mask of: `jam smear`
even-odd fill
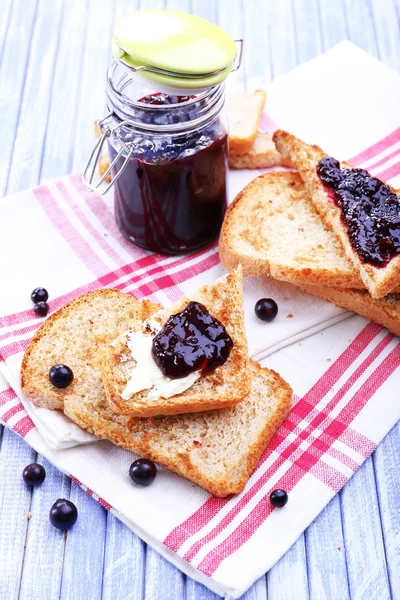
[[[209,372],[224,364],[228,358],[233,345],[233,341],[226,331],[225,327],[215,318],[211,315],[205,306],[197,302],[191,301],[180,313],[170,316],[165,325],[153,339],[152,350],[152,355],[157,365],[166,377],[173,379],[183,378],[195,371],[203,370]]]
[[[372,176],[365,170],[357,168],[342,168],[337,160],[331,157],[325,157],[318,164],[317,173],[324,185],[331,190],[334,202],[341,210],[341,219],[347,230],[352,247],[357,253],[362,261],[377,267],[385,267],[396,255],[400,254],[400,197],[393,192],[390,187],[378,179]]]

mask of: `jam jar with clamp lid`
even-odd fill
[[[225,110],[225,79],[240,58],[236,43],[216,25],[192,15],[165,10],[142,10],[126,16],[114,29],[113,49],[114,59],[108,70],[106,88],[108,114],[99,123],[102,134],[90,158],[84,174],[84,179],[89,188],[105,193],[112,186],[114,190],[115,216],[118,227],[124,236],[138,246],[161,254],[177,254],[196,250],[212,242],[218,237],[227,204],[228,132]],[[105,184],[106,172],[95,186],[93,176],[103,145],[107,140],[110,161],[111,184]]]

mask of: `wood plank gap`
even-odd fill
[[[377,57],[381,60],[381,55],[379,45],[378,37],[376,28],[375,17],[371,0],[368,0],[368,3],[369,15],[372,22],[372,28],[374,35],[376,50]]]
[[[25,558],[26,548],[30,518],[29,516],[31,507],[32,506],[33,488],[30,489],[29,499],[28,510],[26,518],[27,522],[26,523],[26,527],[23,547],[19,578],[17,596],[17,600],[19,600],[20,596],[21,589],[22,577],[24,562]],[[37,462],[38,453],[35,450],[34,457],[34,462]]]
[[[398,26],[399,31],[400,29],[400,7],[398,2],[395,1],[397,0],[393,0],[394,4],[395,11],[397,16]]]
[[[0,425],[0,452],[1,450],[3,437],[4,427],[3,425]]]
[[[186,589],[187,583],[187,578],[186,574],[183,574],[183,599],[181,600],[186,600],[187,598],[187,587]]]
[[[60,585],[59,592],[59,600],[60,600],[62,592],[63,575],[64,571],[64,564],[66,551],[66,547],[68,535],[68,532],[65,532],[63,537],[64,539],[64,545],[62,562],[61,569]],[[68,499],[72,498],[71,497],[72,484],[72,480],[70,478],[69,483],[69,495]]]
[[[349,25],[348,14],[346,4],[344,0],[343,1],[343,9],[345,26],[347,39],[350,40],[350,30]]]
[[[110,513],[108,510],[105,526],[104,534],[103,555],[102,573],[101,586],[101,598],[103,598],[104,579],[105,563],[106,550],[107,542],[108,521],[109,519]]]
[[[69,160],[68,161],[68,168],[67,172],[71,173],[72,169],[74,148],[75,148],[77,136],[78,121],[75,117],[75,134],[73,137],[73,143],[71,144]],[[79,70],[78,81],[81,81],[82,74],[84,62],[84,58],[87,47],[87,43],[88,37],[86,36],[80,60]],[[74,112],[76,118],[79,113],[79,109],[81,97],[80,91],[79,89],[76,95],[75,105]],[[85,25],[84,29],[87,30],[89,9],[89,0],[86,0],[85,9]],[[115,11],[115,4],[114,9]]]
[[[245,91],[247,91],[247,84],[246,65],[246,61],[244,58],[244,54],[242,57],[242,63],[240,67],[241,68],[243,69],[243,76]],[[246,14],[244,8],[244,4],[245,0],[241,0],[240,5],[243,21],[243,28],[242,26],[243,35],[244,37],[244,32],[246,31],[245,24],[246,18]]]
[[[322,24],[322,20],[321,5],[320,0],[317,0],[317,7],[318,23],[320,35],[320,45],[322,52],[326,52],[325,38]]]
[[[52,71],[52,82],[48,104],[49,108],[47,115],[46,124],[42,146],[41,151],[39,170],[37,184],[39,184],[41,180],[43,161],[46,145],[48,129],[50,114],[50,107],[52,102],[55,78],[54,76],[57,65],[57,57],[60,45],[61,35],[62,31],[62,27],[65,5],[66,0],[62,0],[62,4],[60,13],[59,26],[57,35],[57,39],[54,57],[54,61]]]
[[[147,544],[144,544],[143,560],[142,571],[142,600],[146,600],[146,574],[147,556],[147,552],[148,548]]]
[[[390,596],[392,598],[394,597],[393,592],[389,569],[388,568],[388,551],[387,553],[385,534],[384,530],[382,517],[381,502],[378,483],[377,478],[375,459],[375,451],[372,455],[372,460],[374,479],[376,490],[377,504],[380,523],[382,534],[383,548],[385,559],[385,563]]]
[[[0,49],[0,69],[1,67],[2,61],[4,48],[7,40],[7,34],[10,28],[9,26],[11,21],[12,9],[13,5],[14,7],[14,2],[11,0],[9,4],[9,9],[7,17],[6,32],[3,42]]]
[[[274,77],[274,65],[272,57],[272,53],[271,34],[271,25],[269,22],[267,27],[268,33],[268,44],[270,60],[270,73],[271,81],[273,81]]]
[[[342,495],[342,491],[340,491],[338,495],[339,497],[340,522],[340,525],[343,543],[343,547],[342,549],[345,556],[345,564],[346,576],[348,592],[348,597],[351,598],[350,582],[348,569],[347,552],[345,535],[343,525],[343,514]]]
[[[28,51],[24,70],[23,81],[19,103],[16,122],[14,132],[14,139],[12,145],[12,149],[10,154],[10,158],[8,171],[6,180],[6,184],[4,190],[4,195],[7,195],[7,191],[8,187],[9,179],[13,158],[18,129],[22,106],[27,75],[30,62],[31,55],[29,51]],[[36,0],[35,7],[34,15],[30,32],[29,41],[29,49],[31,48],[35,27],[38,8],[39,0]]]
[[[292,15],[294,34],[295,47],[296,65],[300,64],[299,63],[299,52],[298,45],[297,24],[296,15],[295,4],[295,0],[291,0],[292,8]]]

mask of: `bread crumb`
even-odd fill
[[[32,516],[32,512],[28,512],[27,517],[28,520],[30,520]]]
[[[337,547],[338,550],[341,551],[341,547]]]
[[[287,318],[293,318],[293,314],[289,313],[287,316]]]
[[[329,358],[325,359],[329,362],[331,361],[331,358]]]

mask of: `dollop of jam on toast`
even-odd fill
[[[323,183],[332,192],[328,195],[341,210],[341,219],[348,232],[350,242],[362,262],[371,264],[376,267],[385,267],[391,259],[400,253],[400,199],[387,184],[372,176],[365,169],[341,167],[339,162],[331,157],[325,157],[318,164],[317,173]]]
[[[227,360],[233,345],[233,341],[222,324],[216,318],[211,315],[205,306],[197,302],[191,301],[182,311],[169,317],[166,323],[153,339],[152,350],[152,355],[157,365],[165,376],[171,379],[183,378],[195,371],[203,370],[209,372],[224,364]]]

